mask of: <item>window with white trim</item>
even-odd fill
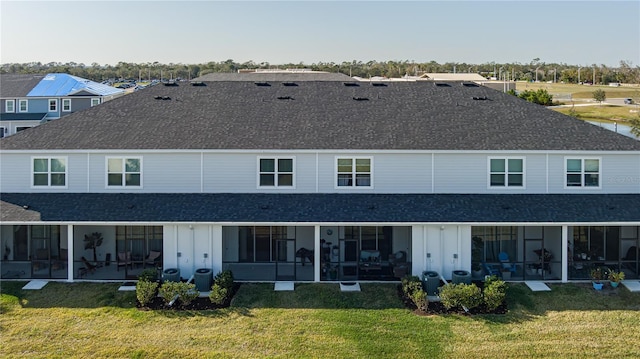
[[[48,111],[51,112],[55,112],[57,111],[57,107],[58,103],[57,99],[49,99],[48,102]]]
[[[258,187],[287,187],[294,188],[294,158],[280,158],[277,157],[273,158],[258,158],[258,170],[259,172]]]
[[[336,158],[337,172],[337,178],[336,187],[372,187],[371,175],[372,175],[372,158]]]
[[[70,112],[71,110],[71,99],[62,99],[62,111],[65,112]]]
[[[23,99],[19,100],[19,112],[28,112],[28,100],[26,99]]]
[[[42,157],[38,158],[34,157],[32,160],[33,167],[32,186],[37,187],[66,187],[67,167],[66,165],[67,161],[67,157]]]
[[[566,175],[566,180],[565,187],[583,187],[600,188],[600,158],[566,158],[566,165],[565,169]]]
[[[2,138],[6,136],[7,134],[8,136],[8,131],[6,127],[0,127],[0,138]]]
[[[10,113],[16,112],[15,111],[15,100],[6,100],[5,103],[5,112]]]
[[[141,170],[142,160],[141,158],[117,158],[113,157],[111,158],[107,158],[107,187],[141,187],[142,183],[142,174]]]
[[[100,98],[91,98],[91,107],[96,106],[100,104]]]
[[[503,158],[489,158],[489,186],[493,188],[496,187],[524,187],[524,158],[501,157]]]

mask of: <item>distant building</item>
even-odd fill
[[[21,74],[0,74],[0,137],[4,137],[29,128],[34,127],[44,122],[62,117],[77,111],[95,106],[104,102],[123,95],[124,91],[110,86],[67,74],[57,73],[53,73],[45,75]]]

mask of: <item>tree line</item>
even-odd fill
[[[396,78],[406,76],[418,76],[425,73],[476,73],[488,78],[495,78],[500,80],[608,84],[613,82],[622,83],[640,83],[640,66],[634,65],[629,61],[621,61],[617,67],[610,67],[603,64],[581,65],[572,65],[561,63],[546,63],[537,58],[527,63],[488,63],[478,64],[449,62],[441,64],[434,61],[423,63],[408,60],[400,61],[369,61],[319,62],[308,65],[303,63],[271,64],[267,62],[259,62],[249,61],[240,63],[230,59],[225,61],[196,64],[169,63],[165,64],[157,62],[135,63],[119,62],[115,65],[104,65],[93,63],[89,65],[73,62],[49,62],[9,63],[0,65],[0,73],[23,74],[66,73],[99,82],[110,79],[160,80],[167,79],[190,79],[210,73],[224,72],[228,73],[246,69],[271,69],[306,68],[311,70],[332,72],[365,78],[380,77]]]

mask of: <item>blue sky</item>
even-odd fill
[[[237,62],[301,63],[404,60],[422,62],[500,63],[511,62],[527,63],[538,57],[543,62],[581,65],[602,64],[616,67],[622,59],[640,66],[640,1],[408,1],[151,1],[2,1],[0,5],[0,63],[63,62],[114,64],[120,61],[139,63],[151,62],[192,64],[231,59]]]

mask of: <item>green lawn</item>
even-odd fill
[[[577,284],[552,285],[552,292],[533,293],[522,284],[511,285],[508,294],[510,312],[506,315],[489,315],[470,317],[456,315],[418,316],[403,307],[397,296],[395,284],[363,284],[361,293],[341,293],[337,284],[298,284],[294,292],[273,292],[273,284],[243,284],[233,301],[232,307],[222,310],[195,312],[157,311],[141,311],[135,308],[135,293],[117,291],[118,284],[76,283],[50,283],[41,291],[24,291],[20,289],[26,282],[2,282],[0,325],[0,357],[77,358],[101,357],[120,358],[431,358],[460,358],[559,357],[627,358],[640,357],[640,293],[629,293],[625,288],[596,292],[587,285]]]
[[[556,111],[567,115],[571,115],[584,120],[599,121],[613,121],[626,122],[633,118],[638,118],[639,114],[638,110],[634,107],[606,105],[594,105],[592,106],[578,106],[570,107],[552,108]]]
[[[546,83],[516,82],[516,91],[546,89],[550,94],[554,95],[554,100],[566,101],[570,93],[572,99],[581,100],[591,100],[593,97],[593,92],[598,89],[604,90],[607,98],[632,98],[636,101],[640,101],[640,86],[623,86],[619,87],[603,86],[595,85],[597,86],[571,84],[553,83]]]

